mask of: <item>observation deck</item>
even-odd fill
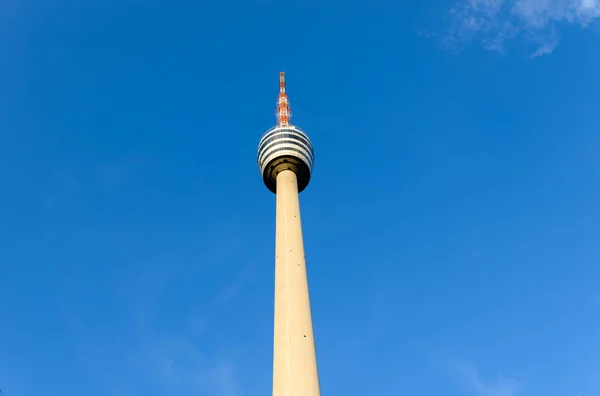
[[[314,154],[311,141],[305,133],[297,127],[290,125],[279,125],[270,129],[264,134],[259,143],[257,161],[264,182],[268,189],[276,194],[276,180],[277,174],[283,170],[292,170],[296,175],[298,182],[298,192],[303,191],[309,183],[311,176],[314,163]]]

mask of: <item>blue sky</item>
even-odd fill
[[[323,395],[600,396],[600,183],[599,86],[596,81],[600,63],[598,0],[456,0],[408,2],[304,1],[197,2],[180,0],[57,1],[3,0],[0,6],[0,387],[5,396],[114,396],[149,395],[256,396],[270,394],[271,376],[275,197],[262,185],[255,156],[261,134],[273,125],[279,71],[286,70],[294,123],[312,136],[316,157],[313,180],[300,196]]]

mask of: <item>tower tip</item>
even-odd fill
[[[280,90],[278,99],[277,112],[276,111],[277,121],[279,126],[288,126],[291,118],[291,110],[287,96],[286,89],[285,73],[283,71],[279,73],[280,77]]]
[[[286,89],[285,73],[283,71],[279,73],[280,75],[280,93],[285,93]]]

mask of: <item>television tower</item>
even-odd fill
[[[280,87],[276,114],[277,118],[277,125],[265,133],[259,143],[258,154],[258,164],[266,187],[276,195],[276,240],[273,375],[273,396],[319,396],[320,392],[309,295],[299,204],[299,193],[305,189],[310,181],[314,160],[312,145],[307,135],[298,128],[290,124],[291,111],[286,92],[285,74],[280,72]]]

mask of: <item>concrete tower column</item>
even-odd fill
[[[301,223],[297,177],[293,171],[285,169],[279,172],[276,177],[276,254],[275,277],[274,349],[273,372],[273,396],[319,396],[320,392],[314,339]]]

